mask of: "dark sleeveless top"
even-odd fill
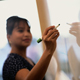
[[[30,71],[33,67],[29,62],[19,55],[14,53],[11,53],[11,55],[10,53],[4,63],[3,68],[2,74],[3,80],[15,80],[16,73],[21,69],[25,68],[29,70]],[[42,79],[45,80],[45,77]],[[34,61],[33,63],[35,64]]]

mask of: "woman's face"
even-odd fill
[[[29,46],[32,40],[32,35],[30,31],[30,27],[28,26],[26,22],[22,21],[20,21],[18,25],[16,23],[16,26],[13,30],[12,34],[10,36],[9,40],[11,43],[11,47],[14,46],[22,47],[26,47]]]

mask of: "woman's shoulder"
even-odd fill
[[[18,55],[14,54],[10,53],[12,54],[9,54],[5,61],[3,65],[3,69],[7,69],[8,71],[8,67],[10,70],[10,68],[15,67],[20,64],[22,64],[22,60]]]
[[[23,68],[26,68],[30,70],[31,70],[33,66],[29,65],[31,64],[21,56],[17,54],[13,53],[10,53],[4,63],[3,67],[4,69],[7,65],[9,69],[12,68],[10,69],[21,68],[19,69]]]
[[[9,64],[13,63],[11,62],[20,61],[18,62],[22,61],[22,58],[18,55],[14,53],[10,53],[12,54],[9,54],[4,63],[4,64],[8,63]]]
[[[3,65],[3,72],[2,70],[3,78],[7,77],[6,78],[9,76],[11,76],[11,79],[15,77],[16,73],[21,69],[25,68],[29,70],[30,70],[34,67],[32,66],[22,57],[16,54],[10,53],[12,54],[9,54]]]
[[[9,74],[11,76],[10,79],[11,77],[14,78],[14,76],[15,76],[17,71],[23,67],[20,66],[24,63],[21,62],[21,58],[18,56],[15,55],[17,54],[9,54],[4,63],[3,66],[2,74],[4,79],[7,78],[5,79],[9,78]]]

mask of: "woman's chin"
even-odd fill
[[[27,47],[31,44],[29,43],[30,44],[25,44],[22,46]]]
[[[26,48],[31,44],[29,43],[24,43],[22,44],[17,44],[18,47],[22,48]]]

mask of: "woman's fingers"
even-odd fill
[[[55,40],[59,35],[59,32],[55,32],[46,40],[51,41]]]
[[[76,27],[72,28],[74,27],[70,28],[71,31],[76,31],[76,32],[80,31],[80,29],[77,25]]]
[[[55,39],[53,38],[58,37],[56,36],[60,34],[59,33],[58,30],[54,29],[53,30],[49,30],[48,32],[43,38],[44,41],[51,41],[51,39]]]
[[[78,34],[77,32],[69,30],[69,33],[75,36],[79,35]]]

